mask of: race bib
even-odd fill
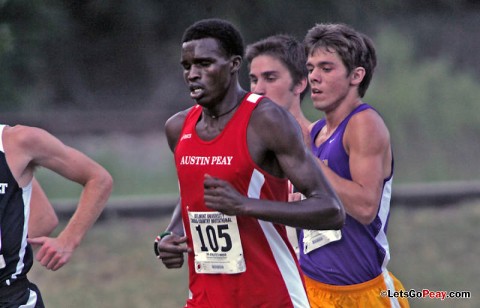
[[[303,235],[304,253],[306,254],[314,250],[333,242],[337,241],[341,239],[341,230],[304,230]]]
[[[236,216],[230,216],[217,212],[188,212],[194,250],[194,261],[196,273],[207,274],[233,274],[245,272],[246,268],[240,236]]]

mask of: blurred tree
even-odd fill
[[[223,0],[125,0],[79,1],[57,0],[32,1],[22,0],[0,0],[0,106],[3,111],[27,111],[34,114],[40,110],[74,109],[107,110],[157,110],[170,114],[192,104],[184,87],[179,62],[180,41],[184,29],[193,22],[203,18],[216,17],[228,19],[238,26],[244,36],[246,44],[272,34],[288,33],[302,39],[308,29],[320,22],[341,22],[349,24],[373,37],[378,46],[380,64],[367,99],[382,112],[391,128],[397,155],[397,178],[403,180],[431,180],[451,178],[469,179],[478,177],[480,172],[475,154],[480,151],[480,145],[473,141],[480,133],[477,102],[480,71],[480,37],[474,29],[480,28],[480,2],[473,0],[407,0],[403,1],[385,0],[356,1],[344,0],[247,0],[243,1]],[[247,86],[247,70],[245,65],[241,74],[243,84]],[[454,164],[459,159],[473,163]]]
[[[217,17],[229,19],[241,29],[247,43],[275,33],[290,33],[302,39],[305,32],[317,22],[344,22],[373,35],[386,24],[395,25],[415,37],[415,44],[425,57],[432,56],[444,51],[454,55],[463,55],[480,47],[478,40],[462,41],[460,33],[467,30],[462,26],[478,25],[480,21],[475,14],[479,6],[475,0],[443,0],[434,2],[424,0],[390,1],[378,0],[370,1],[328,0],[324,1],[306,0],[291,1],[283,0],[250,0],[242,1],[206,0],[201,2],[188,0],[135,0],[71,1],[61,0],[33,1],[17,0],[0,2],[0,28],[3,50],[0,56],[1,80],[0,105],[5,108],[24,109],[62,108],[117,109],[157,108],[182,101],[182,107],[190,103],[182,87],[181,72],[178,65],[179,40],[185,27],[200,18]],[[473,63],[480,67],[480,55],[453,57],[455,61],[467,67]],[[430,33],[440,33],[435,40]],[[247,82],[245,72],[242,81]],[[464,45],[468,46],[468,50],[462,50]],[[445,39],[449,39],[449,44],[444,44]]]
[[[480,108],[477,102],[480,92],[477,80],[469,72],[455,70],[452,59],[440,58],[420,62],[415,59],[412,46],[413,42],[392,28],[386,28],[375,38],[379,55],[379,67],[366,98],[372,104],[383,114],[391,131],[397,163],[397,178],[404,181],[428,181],[452,178],[469,179],[477,179],[480,172],[480,164],[467,162],[476,162],[476,155],[480,150],[480,144],[475,142],[480,134]]]

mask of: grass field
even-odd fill
[[[163,267],[153,254],[153,240],[156,234],[165,227],[165,219],[123,219],[121,220],[110,220],[98,223],[92,229],[68,265],[56,272],[47,271],[38,264],[34,265],[30,279],[40,286],[46,307],[84,307],[93,308],[130,307],[181,307],[187,293],[187,276],[186,267],[179,270],[168,270]]]
[[[166,270],[155,257],[152,250],[152,241],[156,233],[165,228],[168,218],[153,218],[149,219],[111,219],[97,223],[81,245],[68,265],[56,272],[47,271],[36,264],[29,277],[40,286],[47,307],[60,308],[66,307],[131,308],[155,307],[164,308],[182,307],[187,294],[187,274],[185,266],[179,270]],[[413,208],[409,207],[393,207],[389,228],[389,233],[392,257],[389,268],[404,284],[407,290],[456,291],[466,290],[471,292],[472,299],[450,299],[443,301],[436,299],[411,299],[410,303],[412,307],[479,307],[480,285],[478,278],[480,274],[480,252],[478,227],[480,223],[480,202],[438,208],[428,207]]]

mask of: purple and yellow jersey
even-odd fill
[[[386,235],[390,210],[391,187],[393,172],[393,159],[392,162],[392,171],[389,177],[384,180],[383,191],[378,212],[373,222],[368,225],[363,225],[347,213],[345,225],[341,230],[341,239],[327,244],[307,253],[304,252],[303,237],[303,231],[299,233],[300,253],[300,264],[303,271],[307,276],[323,283],[333,285],[346,285],[357,284],[374,279],[386,271],[386,267],[390,258],[389,247]],[[312,149],[314,155],[321,159],[331,169],[340,176],[348,180],[352,180],[349,167],[349,157],[344,148],[342,140],[347,125],[352,116],[367,109],[374,109],[365,103],[355,109],[345,118],[332,135],[317,148],[314,142],[316,137],[326,123],[324,119],[316,122],[311,131]]]

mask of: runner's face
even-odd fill
[[[319,48],[309,55],[307,61],[307,67],[309,74],[309,81],[311,89],[311,98],[316,109],[323,111],[328,111],[334,109],[344,101],[351,89],[350,85],[350,77],[347,73],[347,70],[341,59],[337,53],[330,51],[325,48]]]
[[[206,106],[211,106],[217,104],[225,97],[226,93],[232,82],[232,60],[227,56],[215,38],[204,38],[183,43],[181,54],[181,64],[183,68],[184,79],[190,91],[190,97],[196,101],[199,105]]]
[[[266,96],[281,106],[289,110],[294,101],[298,100],[293,91],[293,81],[290,73],[286,66],[281,61],[274,57],[267,55],[260,55],[253,59],[250,64],[250,71],[249,75],[251,91],[257,94]]]

